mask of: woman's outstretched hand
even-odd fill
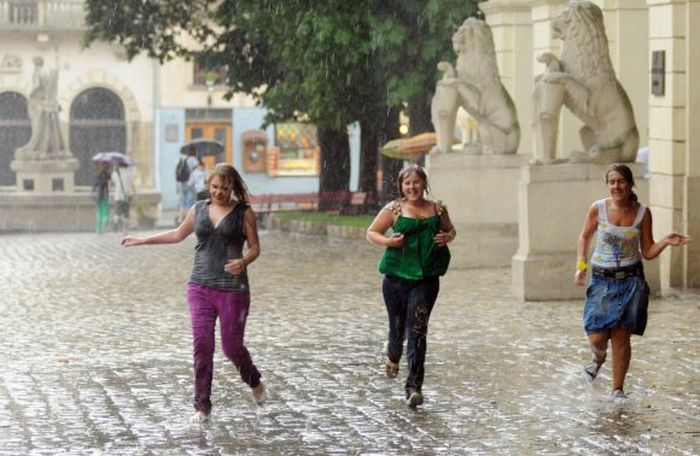
[[[686,245],[691,239],[689,236],[675,232],[671,232],[664,237],[665,243],[670,246],[677,246]]]
[[[130,236],[126,236],[122,238],[121,243],[122,246],[127,247],[139,245],[143,243],[142,239],[136,237]]]

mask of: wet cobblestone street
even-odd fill
[[[0,235],[0,323],[2,330],[0,368],[0,455],[123,455],[236,454],[257,455],[359,454],[536,455],[700,454],[700,295],[690,292],[652,300],[647,335],[633,338],[633,358],[626,385],[629,401],[618,405],[609,400],[610,366],[607,362],[593,386],[579,381],[578,370],[590,357],[581,325],[581,302],[518,303],[511,292],[509,269],[452,270],[442,279],[440,295],[431,318],[424,388],[425,404],[417,410],[408,409],[403,402],[404,361],[398,379],[385,378],[382,352],[387,327],[376,263],[382,251],[362,241],[262,232],[263,255],[250,268],[252,300],[245,341],[268,389],[268,402],[259,409],[251,402],[249,390],[216,345],[212,420],[204,426],[192,424],[191,337],[184,291],[192,260],[193,237],[179,245],[122,249],[117,235],[72,234]]]

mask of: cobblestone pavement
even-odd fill
[[[512,296],[508,269],[449,271],[431,320],[424,392],[427,402],[417,410],[409,410],[402,401],[402,372],[397,380],[384,378],[382,350],[386,324],[376,263],[381,251],[363,242],[262,232],[263,257],[250,268],[253,296],[246,340],[270,393],[265,407],[256,408],[238,374],[217,348],[212,420],[205,426],[191,424],[191,338],[184,296],[192,255],[193,238],[177,246],[119,247],[117,235],[56,234],[0,236],[0,324],[3,330],[0,364],[0,455],[262,454],[409,454],[539,455],[700,454],[700,313],[698,294],[686,293],[653,301],[647,335],[633,340],[634,354],[626,388],[631,400],[621,405],[609,401],[610,365],[606,365],[593,386],[581,384],[577,371],[590,358],[580,323],[581,302],[519,303]]]

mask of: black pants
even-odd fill
[[[415,281],[401,279],[389,276],[385,276],[382,289],[389,321],[388,348],[387,356],[392,362],[397,363],[401,360],[404,336],[407,335],[407,354],[408,374],[405,385],[406,391],[413,390],[420,391],[423,383],[428,321],[439,291],[439,277],[430,277]]]

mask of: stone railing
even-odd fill
[[[0,0],[0,30],[23,30],[35,32],[69,30],[84,30],[85,5],[83,0]]]

